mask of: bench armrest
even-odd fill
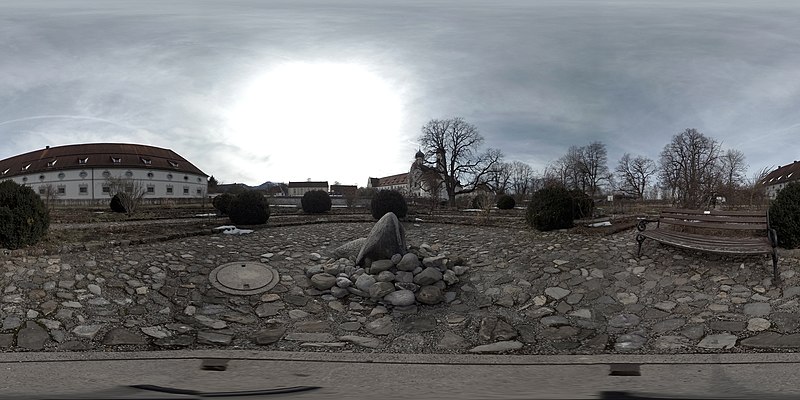
[[[768,236],[770,243],[773,248],[776,248],[778,244],[778,239],[776,230],[772,228],[768,229]]]

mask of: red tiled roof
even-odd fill
[[[408,173],[399,174],[380,178],[378,178],[378,184],[376,187],[392,186],[396,185],[407,184],[408,182]]]
[[[780,167],[766,176],[760,183],[764,186],[768,186],[772,185],[800,180],[800,161],[796,161],[790,164]]]
[[[67,170],[89,168],[149,168],[175,171],[200,175],[208,176],[191,163],[172,150],[137,144],[111,143],[88,143],[45,148],[5,159],[0,161],[0,173],[9,170],[2,178],[44,171]],[[120,163],[114,163],[113,159],[118,159]]]

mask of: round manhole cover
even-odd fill
[[[213,270],[209,275],[209,279],[213,286],[222,291],[227,293],[241,295],[248,295],[260,293],[267,291],[275,286],[279,280],[279,275],[275,270],[264,264],[256,262],[234,262],[221,265]]]

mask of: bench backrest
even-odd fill
[[[713,210],[709,211],[680,209],[665,209],[660,212],[659,221],[659,227],[662,223],[671,225],[720,230],[753,231],[765,231],[769,229],[769,223],[767,211],[725,211]]]

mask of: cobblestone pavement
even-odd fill
[[[448,256],[451,264],[466,267],[443,304],[400,310],[351,295],[342,301],[313,288],[304,271],[310,266],[329,263],[333,248],[369,233],[372,223],[332,223],[268,228],[240,236],[218,234],[131,246],[118,246],[54,256],[1,257],[0,349],[5,351],[130,350],[219,347],[317,351],[374,351],[408,353],[449,353],[454,352],[532,354],[625,352],[638,353],[793,351],[800,349],[800,288],[797,256],[780,256],[782,283],[772,284],[770,260],[761,257],[723,258],[706,254],[685,252],[646,241],[641,258],[637,259],[633,231],[602,237],[560,233],[538,233],[521,229],[433,224],[406,224],[407,239],[413,251]],[[224,294],[211,286],[207,275],[218,265],[236,261],[260,261],[280,272],[280,283],[266,293],[247,296]]]

